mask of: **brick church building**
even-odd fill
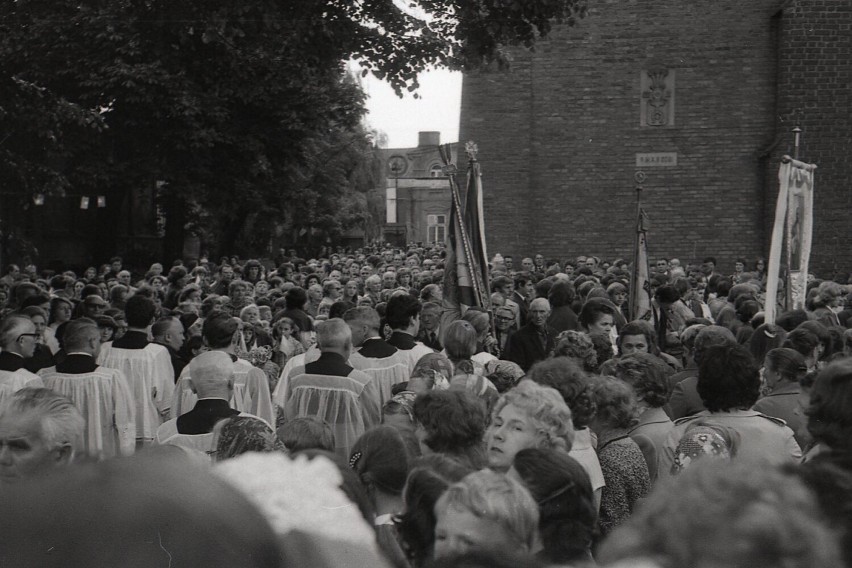
[[[476,141],[482,166],[489,254],[530,255],[537,252],[556,259],[588,253],[610,259],[631,256],[636,224],[636,171],[645,173],[641,200],[650,220],[649,253],[654,257],[680,258],[684,263],[715,255],[723,272],[732,271],[734,259],[767,256],[778,186],[777,173],[781,156],[793,153],[793,126],[802,127],[800,159],[817,164],[812,271],[823,277],[852,269],[852,58],[852,3],[848,0],[594,0],[587,16],[573,28],[559,28],[533,51],[512,49],[510,70],[467,74],[463,83],[460,142]]]

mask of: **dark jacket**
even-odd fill
[[[506,353],[503,358],[515,362],[526,372],[536,362],[546,359],[554,347],[555,338],[558,333],[552,328],[546,326],[546,339],[543,344],[538,331],[532,324],[527,324],[508,338]]]

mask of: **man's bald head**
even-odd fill
[[[229,399],[233,384],[234,368],[232,359],[229,355],[221,351],[209,351],[197,355],[190,363],[190,380],[193,392],[197,394],[198,398],[220,398]]]

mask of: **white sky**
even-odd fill
[[[421,74],[418,92],[421,98],[416,100],[409,92],[400,99],[388,84],[370,75],[360,79],[363,87],[368,96],[367,106],[368,112],[366,119],[370,126],[386,133],[388,137],[388,148],[416,147],[419,131],[441,131],[441,143],[457,142],[458,138],[462,77],[461,73],[440,69]]]

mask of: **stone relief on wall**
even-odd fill
[[[640,108],[640,126],[673,126],[675,122],[674,112],[675,94],[675,70],[656,68],[641,71],[640,80],[641,97]]]

